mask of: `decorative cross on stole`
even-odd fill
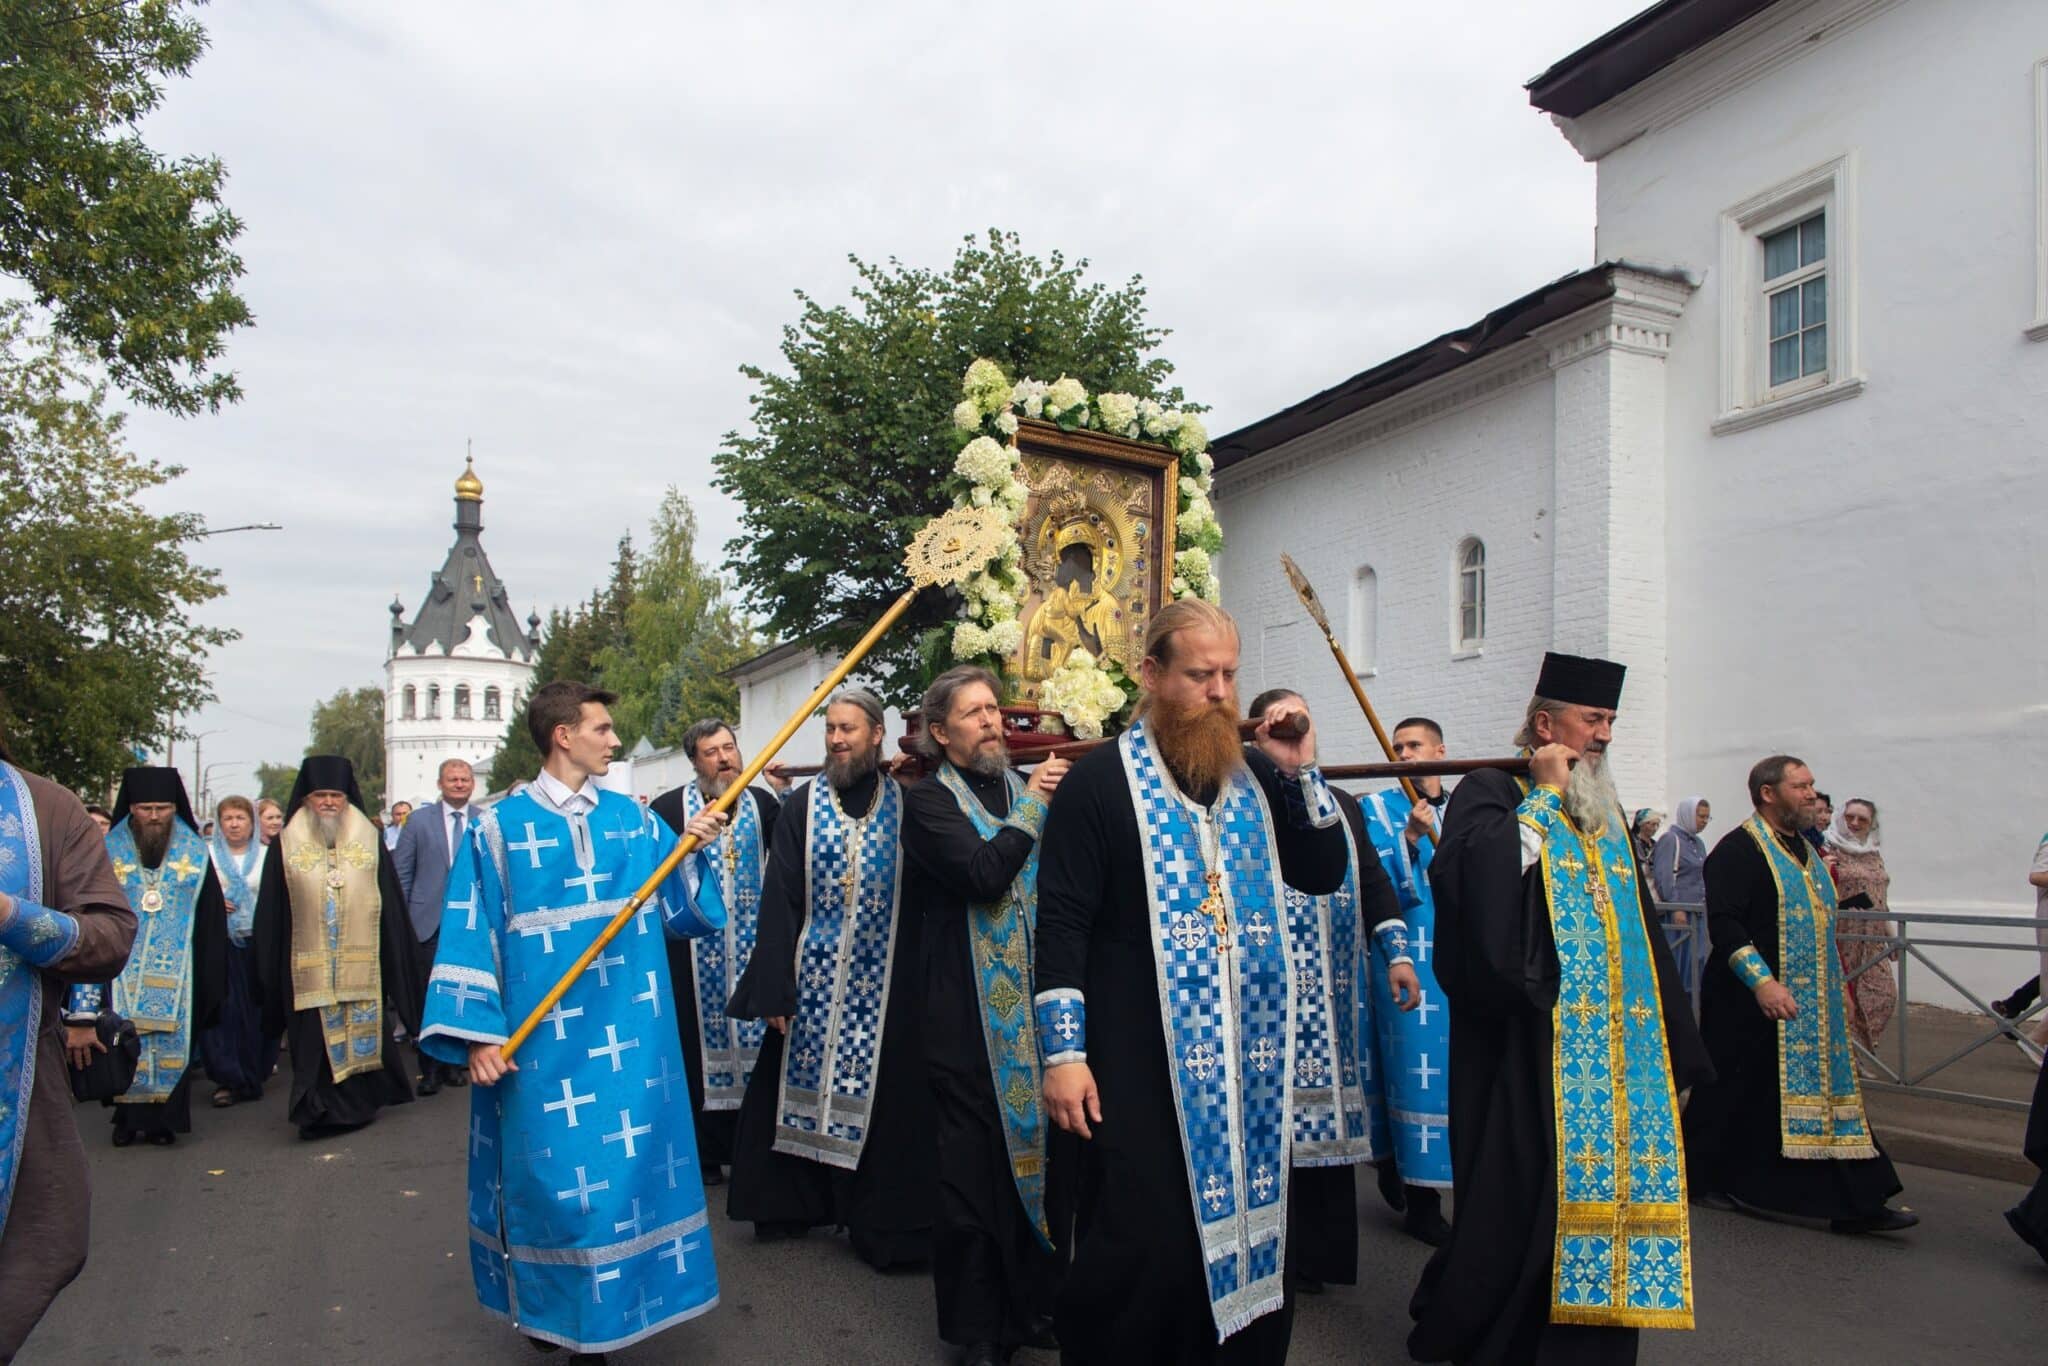
[[[1222,891],[1222,872],[1212,869],[1205,872],[1208,892],[1199,909],[1211,922],[1219,951],[1226,954],[1231,951],[1232,943],[1228,907]]]

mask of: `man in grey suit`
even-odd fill
[[[418,978],[424,989],[437,946],[449,866],[468,835],[474,814],[469,805],[476,781],[470,764],[456,757],[442,762],[437,780],[441,799],[414,810],[400,830],[393,856],[423,966]],[[423,1054],[419,1058],[421,1075],[418,1091],[421,1096],[435,1095],[443,1084],[464,1086],[469,1078],[463,1069],[434,1061]]]

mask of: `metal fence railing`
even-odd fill
[[[1837,938],[1840,943],[1872,943],[1890,945],[1893,952],[1877,957],[1850,976],[1851,980],[1896,961],[1899,1001],[1910,1001],[1910,982],[1915,963],[1930,972],[1979,1012],[1986,1029],[1934,1062],[1914,1067],[1912,1042],[1913,1012],[1902,1008],[1893,1018],[1897,1065],[1857,1044],[1858,1059],[1878,1074],[1864,1079],[1865,1088],[1906,1092],[2008,1110],[2027,1111],[2027,1100],[1930,1085],[1928,1081],[1988,1044],[2009,1038],[2038,1064],[2043,1052],[2019,1028],[2044,1012],[2041,999],[2010,1021],[1927,952],[1934,949],[2002,952],[2026,956],[2016,976],[2029,976],[2027,968],[2038,962],[2040,948],[2031,937],[2013,938],[2016,928],[2031,928],[2011,916],[1890,911],[1838,911]],[[2004,932],[2001,938],[1981,932],[1993,929]]]

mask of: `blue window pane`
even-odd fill
[[[1800,339],[1796,334],[1771,342],[1769,357],[1770,383],[1774,386],[1800,378]]]
[[[1796,332],[1800,329],[1800,289],[1792,288],[1771,295],[1769,301],[1770,324],[1769,335],[1773,340]]]
[[[1763,239],[1765,254],[1765,280],[1773,279],[1797,269],[1799,265],[1799,229],[1795,226],[1770,234]]]
[[[1827,330],[1824,325],[1806,331],[1803,335],[1804,356],[1802,373],[1807,376],[1822,373],[1827,369]]]
[[[1825,259],[1825,214],[1819,214],[1799,225],[1800,237],[1800,260],[1802,264],[1809,264]]]
[[[1827,278],[1823,275],[1806,283],[1803,287],[1803,325],[1809,327],[1825,323],[1827,319]]]

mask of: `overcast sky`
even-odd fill
[[[798,287],[830,302],[846,296],[849,253],[943,267],[962,236],[994,225],[1021,231],[1028,250],[1089,257],[1103,281],[1143,273],[1179,379],[1220,435],[1592,262],[1593,174],[1525,97],[1522,82],[1643,6],[1647,0],[1438,0],[1430,5],[1127,3],[785,5],[231,2],[202,9],[212,48],[147,128],[157,147],[224,158],[256,322],[229,346],[247,398],[223,414],[182,420],[140,413],[130,428],[136,449],[189,467],[158,504],[203,510],[216,526],[275,520],[287,528],[200,543],[230,591],[207,615],[243,634],[211,661],[220,703],[195,717],[216,794],[250,788],[256,762],[298,758],[312,702],[342,687],[381,682],[393,592],[414,609],[452,538],[450,496],[469,439],[486,486],[484,542],[521,615],[584,596],[669,482],[692,492],[714,552],[737,530],[736,510],[707,486],[720,435],[748,417],[741,363],[771,364]]]

